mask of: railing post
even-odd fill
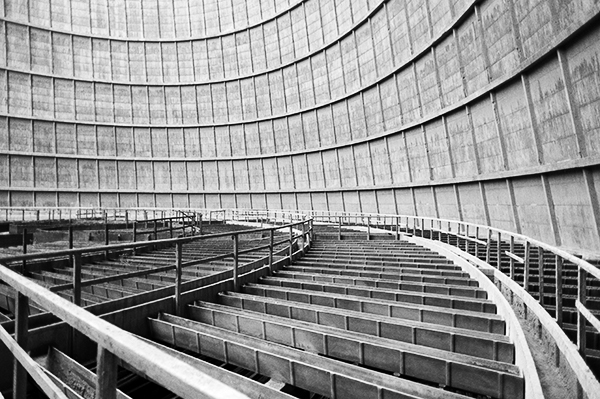
[[[399,218],[397,215],[395,218],[395,240],[399,240]]]
[[[501,234],[502,233],[498,232],[497,252],[497,266],[498,270],[501,270],[502,253],[501,244]]]
[[[289,228],[289,262],[290,266],[292,262],[293,250],[293,229],[291,225]]]
[[[342,235],[341,231],[342,221],[341,217],[339,217],[338,220],[338,240],[342,241]]]
[[[584,315],[579,311],[577,313],[577,344],[579,352],[585,361],[586,358],[586,319]],[[578,267],[578,299],[582,306],[586,306],[587,280],[587,271],[582,268],[583,267]]]
[[[129,211],[125,210],[125,229],[129,228],[128,227],[129,221],[128,212]]]
[[[424,230],[425,232],[424,223],[424,218],[421,218],[420,223],[421,237],[424,238]]]
[[[465,243],[465,252],[468,253],[469,247],[469,225],[465,225],[465,238],[466,236]]]
[[[27,237],[27,230],[25,227],[22,232],[22,250],[23,254],[27,254],[27,244],[28,246]],[[27,274],[27,261],[23,258],[22,265],[22,275],[26,276]]]
[[[525,245],[524,262],[524,284],[523,286],[526,291],[530,290],[529,289],[530,271],[530,244],[528,240]]]
[[[17,291],[15,298],[15,339],[18,345],[26,351],[28,348],[28,321],[29,301],[27,297],[18,292]],[[27,395],[27,381],[28,375],[25,369],[16,358],[14,358],[13,375],[13,399],[25,399]]]
[[[36,210],[36,220],[39,221],[40,219],[40,210]]]
[[[233,245],[233,281],[234,291],[237,292],[239,291],[238,272],[238,234],[234,234],[232,235]]]
[[[134,221],[133,224],[132,240],[134,243],[137,242],[137,221]],[[133,247],[133,255],[135,256],[137,253],[137,247]]]
[[[72,221],[73,220],[69,219],[68,239],[68,241],[69,249],[73,249],[74,235],[72,223]],[[69,263],[73,268],[73,255],[69,255]]]
[[[81,257],[81,253],[75,253],[73,256],[73,303],[78,306],[81,306],[81,262],[82,264]]]
[[[510,264],[510,267],[509,276],[511,280],[514,280],[515,272],[515,261],[511,256],[509,260]],[[510,246],[509,251],[514,254],[514,236],[511,235],[510,238]]]
[[[108,215],[106,211],[104,212],[105,232],[105,245],[107,245],[108,246],[110,241],[109,238],[109,234]],[[107,249],[105,252],[105,258],[108,259],[109,257],[109,252]]]
[[[487,237],[486,242],[487,240],[486,251],[486,263],[490,264],[491,256],[491,231],[488,227],[487,232]]]
[[[434,240],[434,222],[432,218],[430,221],[430,237],[428,237],[432,240]]]
[[[563,322],[562,309],[562,300],[563,302],[562,293],[563,289],[562,284],[562,278],[563,260],[560,256],[556,255],[555,284],[555,292],[556,304],[555,308],[557,324],[561,327]]]
[[[203,216],[200,212],[199,217],[199,235],[202,235],[203,234],[202,230],[202,226]]]
[[[169,223],[170,238],[173,238],[173,220],[174,219],[170,218],[168,223]]]
[[[370,217],[371,216],[367,217],[367,240],[370,240]]]
[[[176,314],[179,316],[183,316],[183,305],[181,301],[181,296],[182,274],[182,250],[183,244],[180,242],[176,242],[176,274],[175,297],[175,302]]]
[[[475,256],[478,257],[479,257],[479,243],[477,242],[475,242]],[[479,226],[476,226],[475,233],[475,237],[478,241],[479,239]]]
[[[538,250],[538,268],[539,272],[538,273],[539,295],[539,301],[540,305],[544,306],[544,253],[543,248],[539,247]]]
[[[273,264],[273,260],[274,240],[274,231],[272,228],[270,231],[269,256],[269,263],[270,273],[273,274],[274,270]]]
[[[117,357],[106,349],[98,345],[97,358],[97,371],[96,398],[109,399],[117,399],[117,385],[118,361]]]
[[[158,239],[157,234],[158,234],[157,227],[157,222],[155,219],[153,222],[153,228],[154,240],[156,240]],[[154,250],[158,249],[157,248],[156,244],[155,246],[154,244]]]

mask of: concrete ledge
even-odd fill
[[[481,287],[487,291],[490,298],[497,305],[497,312],[506,320],[507,334],[513,342],[515,346],[515,363],[521,370],[525,379],[525,396],[528,398],[545,398],[542,387],[535,363],[524,333],[517,317],[513,309],[499,289],[494,284],[483,272],[471,263],[472,260],[466,256],[470,256],[457,248],[443,243],[417,237],[404,237],[402,239],[430,249],[447,257],[452,260],[480,284]],[[544,311],[549,318],[550,316]],[[599,388],[596,392],[600,392]],[[563,337],[568,340],[566,336]],[[486,264],[490,268],[492,267]]]

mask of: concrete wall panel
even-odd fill
[[[513,231],[517,230],[515,222],[512,204],[507,185],[505,180],[496,180],[494,181],[486,182],[484,185],[484,198],[486,202],[490,220],[490,225],[502,229]]]

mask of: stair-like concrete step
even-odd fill
[[[353,296],[300,290],[292,288],[279,289],[263,285],[249,284],[243,287],[243,292],[257,298],[264,297],[276,298],[291,301],[356,311],[402,319],[406,319],[480,331],[505,334],[505,324],[501,317],[493,313],[484,313],[422,305]],[[285,306],[281,311],[288,311]],[[238,295],[233,292],[228,295]]]
[[[294,397],[283,392],[276,388],[270,387],[278,384],[268,383],[269,379],[265,379],[267,383],[265,384],[260,383],[250,378],[242,377],[243,369],[234,370],[235,372],[229,371],[225,368],[217,366],[192,356],[153,341],[139,337],[148,343],[157,347],[174,357],[189,364],[210,376],[226,383],[251,398],[264,399],[270,398],[277,399],[293,399]],[[251,373],[251,375],[256,375],[256,373]]]
[[[322,395],[347,398],[388,397],[392,395],[410,395],[414,397],[429,398],[462,397],[429,386],[307,352],[190,320],[165,314],[159,319],[150,319],[151,330],[155,339],[181,348],[210,356],[277,379]],[[478,381],[478,390],[482,394],[504,398],[523,398],[523,380],[519,376],[507,373],[487,372],[477,369],[476,373],[461,367],[452,367],[442,360],[434,359],[427,370],[419,359],[408,356],[399,357],[389,356],[391,351],[381,351],[376,346],[363,348],[362,356],[365,362],[376,361],[385,362],[399,374],[427,378],[434,369],[438,377],[437,383],[464,389],[471,387],[461,385],[458,381],[471,379]]]
[[[237,293],[221,293],[219,297],[219,303],[246,311],[262,313],[344,329],[415,344],[497,360],[510,362],[513,358],[505,347],[512,347],[504,335],[453,327],[447,325],[424,322],[407,318],[389,316],[304,303]],[[508,353],[507,358],[499,358],[500,347],[504,348],[502,353]]]
[[[419,282],[415,281],[411,282],[407,281],[399,282],[397,280],[376,278],[327,275],[317,273],[301,272],[292,271],[286,268],[275,273],[274,276],[289,279],[296,279],[306,281],[311,281],[370,287],[396,290],[401,291],[405,290],[418,292],[469,297],[487,299],[487,292],[475,286],[455,285],[444,283]]]
[[[314,281],[307,282],[300,280],[275,277],[264,277],[259,280],[261,285],[265,285],[279,287],[287,289],[294,288],[301,290],[331,293],[367,298],[432,306],[447,308],[489,313],[496,313],[496,305],[490,301],[484,299],[459,297],[443,294],[427,293],[370,287],[367,288],[359,286],[339,283],[330,283]]]
[[[497,378],[504,378],[508,375],[519,376],[519,370],[514,365],[402,342],[341,329],[294,320],[278,320],[268,316],[240,314],[244,312],[231,312],[226,309],[210,309],[192,306],[187,310],[189,319],[253,337],[319,354],[344,361],[393,373],[400,372],[395,359],[411,358],[416,364],[406,371],[406,376],[440,384],[440,370],[451,370],[451,375],[446,377],[446,384],[452,387],[459,386],[472,392],[483,393],[479,389],[478,382],[471,379],[476,374],[484,380],[491,379],[486,373],[498,373]]]
[[[460,278],[429,276],[419,273],[414,269],[404,272],[401,271],[396,273],[388,272],[353,271],[353,270],[331,268],[327,267],[320,267],[316,266],[308,267],[297,266],[295,265],[287,266],[282,270],[293,272],[320,274],[326,276],[341,276],[360,277],[376,279],[381,279],[405,281],[439,284],[448,284],[462,286],[468,286],[477,287],[478,284],[475,280],[467,278]],[[407,270],[405,269],[396,269],[399,270]]]
[[[349,256],[338,256],[327,253],[320,255],[308,255],[304,258],[308,261],[317,262],[355,263],[363,263],[369,265],[384,265],[404,263],[432,264],[439,265],[452,265],[453,261],[446,259],[441,259],[426,257],[413,257],[409,255],[405,256],[391,256],[387,257],[379,256],[369,256],[365,257],[348,255]]]
[[[462,270],[456,266],[447,264],[415,263],[417,262],[361,262],[357,261],[355,262],[349,261],[333,260],[313,259],[303,258],[303,260],[293,263],[297,265],[310,265],[331,267],[334,266],[346,266],[351,267],[353,266],[361,268],[397,268],[412,268],[425,269],[437,271],[444,271],[453,272],[460,275],[463,274]]]
[[[360,264],[337,263],[323,262],[310,262],[302,259],[294,262],[292,266],[323,268],[343,270],[355,270],[377,272],[402,273],[423,274],[423,275],[463,277],[469,278],[468,274],[454,267],[432,267],[432,265],[401,264],[395,265],[379,266]]]
[[[400,320],[383,316],[339,309],[335,309],[313,305],[298,304],[266,298],[264,303],[281,304],[288,307],[289,311],[285,313],[272,314],[273,307],[265,306],[261,309],[246,301],[240,301],[235,298],[225,295],[220,295],[219,304],[204,302],[198,302],[193,306],[242,316],[268,318],[286,324],[291,320],[296,320],[305,322],[368,335],[467,355],[510,363],[514,363],[514,347],[505,335],[487,333],[408,320]],[[243,306],[250,305],[252,310]],[[215,316],[215,323],[219,316]]]

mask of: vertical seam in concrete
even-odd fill
[[[281,182],[281,178],[280,173],[277,173],[277,186],[279,191],[283,190],[282,189]],[[277,171],[279,171],[279,162],[278,157],[274,157],[276,168]],[[265,186],[266,188],[266,183]]]
[[[296,175],[298,175],[294,172],[295,168],[293,158],[294,157],[290,155],[290,163],[292,171],[292,186],[295,191],[297,188]]]
[[[432,22],[431,13],[430,9],[429,0],[424,0],[425,8],[426,12],[426,16],[428,24],[429,37],[430,41],[433,37],[433,26]]]
[[[357,188],[359,185],[358,174],[358,170],[356,165],[355,148],[355,144],[351,145],[352,154],[352,158],[354,169],[354,174],[356,186]]]
[[[540,165],[544,164],[544,157],[542,143],[541,145],[539,131],[537,125],[537,121],[534,108],[533,103],[531,96],[530,86],[528,78],[523,72],[521,75],[522,86],[525,96],[526,103],[528,112],[529,120],[531,127],[532,136],[536,150],[537,159],[537,163]]]
[[[419,117],[423,117],[423,105],[421,96],[421,92],[417,72],[416,62],[412,62],[412,68],[413,76],[415,84],[415,91],[417,95],[418,104],[419,108]]]
[[[460,49],[458,35],[456,29],[452,29],[452,33],[454,40],[457,59],[459,66],[459,73],[460,73],[463,98],[466,98],[468,94],[468,90],[467,85],[466,78],[464,70],[464,65],[463,60]]]
[[[485,189],[485,187],[484,183],[480,181],[479,183],[479,187],[482,204],[482,209],[483,207],[485,221],[486,225],[491,226],[489,211]]]
[[[373,55],[373,63],[375,67],[375,76],[379,78],[379,67],[377,61],[377,57],[376,50],[375,41],[373,33],[373,27],[372,18],[369,18],[368,21],[370,33],[371,42],[371,46]]]
[[[286,126],[286,128],[288,143],[289,147],[288,147],[290,152],[292,151],[292,147],[291,134],[289,126],[289,117],[285,117],[287,118],[284,118]]]
[[[190,3],[190,0],[186,0],[187,10],[187,17],[188,15],[187,21],[189,25],[189,31],[190,37],[191,39],[194,35],[193,36],[192,21],[192,15]],[[189,200],[189,194],[188,196],[188,207],[190,203]],[[192,47],[192,45],[190,42],[190,47]]]
[[[245,161],[246,169],[247,183],[248,191],[252,190],[252,186],[251,175],[249,165],[249,161],[246,157]]]
[[[321,130],[319,124],[319,119],[317,110],[315,109],[314,111],[316,126],[315,130],[317,138],[317,140],[319,148],[322,146]]]
[[[319,18],[321,29],[321,38],[324,45],[325,43],[325,31],[323,23],[322,12],[322,8],[321,4],[318,4],[317,9],[318,15],[319,13]],[[319,2],[319,0],[315,0],[318,2]]]
[[[308,189],[311,189],[312,187],[310,175],[310,171],[308,157],[307,153],[304,153],[304,161],[305,159],[307,177]],[[263,172],[264,174],[264,170],[263,168]]]
[[[398,74],[394,74],[394,78],[396,91],[397,102],[399,110],[399,114],[398,117],[400,120],[399,126],[402,126],[403,122],[402,102],[401,99],[400,93],[400,89],[398,85]]]
[[[508,178],[505,180],[507,189],[509,196],[515,231],[519,234],[521,234],[522,230],[515,197],[513,184],[512,179]]]
[[[371,169],[371,183],[374,187],[375,185],[375,173],[373,163],[373,158],[372,154],[371,141],[367,141],[367,146],[369,157]]]
[[[263,188],[261,189],[266,190],[266,181],[264,163],[264,158],[261,158],[261,165],[262,183]],[[266,197],[265,199],[266,202]],[[265,195],[266,196],[266,192]]]
[[[485,30],[483,26],[483,22],[481,17],[480,6],[479,4],[474,4],[474,11],[475,17],[477,21],[477,25],[479,32],[480,45],[480,49],[485,65],[487,81],[488,83],[492,82],[491,66],[488,49],[485,39]],[[467,91],[464,92],[467,93]]]
[[[460,193],[457,184],[453,184],[453,190],[455,195],[455,199],[457,208],[458,217],[460,221],[463,221],[464,219],[462,205],[460,198]]]
[[[436,80],[436,85],[438,89],[438,97],[440,106],[440,110],[445,108],[446,107],[446,103],[444,98],[439,69],[437,61],[437,57],[435,49],[435,47],[431,47],[431,52],[434,65],[434,72]]]
[[[409,177],[409,181],[413,183],[413,176],[411,168],[411,164],[409,154],[407,143],[406,135],[406,131],[402,131],[403,140],[404,140],[405,155],[406,157]]]
[[[411,199],[412,199],[413,211],[414,216],[418,216],[417,208],[417,204],[416,200],[415,191],[414,187],[410,187]]]
[[[356,49],[356,64],[357,72],[359,83],[359,87],[363,87],[363,79],[362,72],[360,64],[360,55],[358,51],[358,43],[356,37],[356,30],[352,30],[352,35],[355,51]]]
[[[360,190],[356,190],[357,199],[358,199],[359,208],[359,212],[364,212],[362,201],[361,195],[361,191]]]
[[[481,172],[481,167],[480,160],[475,131],[475,129],[472,117],[471,109],[469,106],[465,106],[465,110],[469,125],[469,128],[472,140],[473,153],[475,162],[476,170],[476,175],[479,175]]]
[[[556,246],[560,246],[562,243],[556,215],[554,203],[552,197],[551,188],[546,175],[542,173],[540,176],[543,187],[546,200],[546,204],[550,221],[550,224]]]
[[[335,1],[332,1],[333,7],[333,14],[335,19],[336,33],[336,37],[339,37],[340,35],[339,21],[339,17],[337,7],[337,1],[333,0]]]
[[[336,155],[336,159],[338,167],[337,167],[339,179],[339,186],[340,188],[343,187],[342,174],[342,169],[340,163],[339,154],[339,150],[337,147],[335,150]]]
[[[389,45],[391,57],[392,67],[392,69],[395,69],[396,65],[396,57],[393,45],[392,34],[387,34]],[[391,31],[391,27],[388,8],[388,4],[387,2],[383,4],[383,8],[385,13],[385,22],[386,24],[385,28],[386,32],[390,32]]]
[[[433,172],[431,164],[430,153],[429,146],[427,140],[427,136],[425,126],[423,123],[421,126],[421,130],[423,137],[424,148],[426,156],[428,171],[428,176],[430,181],[433,180]]]
[[[327,181],[324,164],[323,151],[319,151],[320,155],[322,168],[323,180],[323,188],[326,189],[327,189]]]
[[[524,59],[523,47],[519,29],[518,24],[515,8],[515,3],[514,5],[515,0],[506,0],[506,4],[510,15],[511,21],[511,29],[513,33],[513,37],[515,48],[518,54],[519,62],[522,62]],[[521,1],[517,0],[515,1]]]
[[[447,117],[445,115],[443,116],[442,117],[442,123],[444,131],[446,143],[447,143],[448,155],[451,173],[451,177],[454,178],[456,177],[455,167],[454,163],[454,159],[452,149],[452,145],[449,134],[448,127]]]
[[[594,230],[596,234],[596,241],[598,240],[597,237],[600,237],[600,206],[593,176],[592,171],[587,168],[582,169],[584,179],[588,193],[588,198],[590,202],[590,208],[591,208],[594,221]]]
[[[407,6],[408,8],[407,2],[404,2],[404,15],[406,23],[408,43],[409,45],[409,51],[411,56],[414,55],[414,47],[412,37],[410,24]]]
[[[585,133],[582,125],[580,109],[575,106],[575,100],[576,96],[571,79],[567,57],[563,56],[563,50],[557,49],[557,55],[558,59],[564,84],[567,103],[571,118],[571,122],[574,134],[576,138],[577,148],[579,157],[583,158],[588,156],[588,153],[585,140]]]
[[[493,110],[494,116],[494,120],[496,127],[497,135],[503,163],[503,169],[508,171],[508,160],[505,147],[499,115],[495,94],[494,92],[490,92],[490,102]]]
[[[435,215],[436,218],[439,218],[439,207],[437,195],[436,190],[436,186],[431,185],[430,187],[431,191],[432,198],[434,207]]]
[[[240,188],[237,187],[236,180],[236,174],[235,170],[234,161],[232,160],[229,162],[231,163],[232,177],[232,182],[233,190],[236,191]],[[234,194],[234,196],[233,194],[234,199],[238,196]],[[278,178],[279,180],[279,175]]]
[[[389,144],[389,136],[385,136],[385,144],[387,157],[389,170],[390,175],[390,179],[389,180],[391,185],[394,185],[394,176],[393,171],[392,162]]]

